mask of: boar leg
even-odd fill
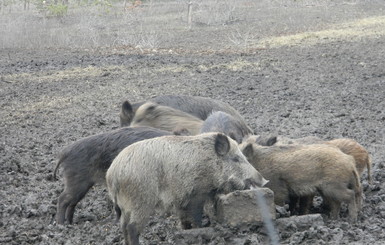
[[[123,235],[125,240],[125,244],[128,245],[139,245],[139,233],[135,222],[131,223],[130,224],[130,220],[126,215],[123,219],[122,226]]]
[[[340,208],[341,203],[344,202],[348,204],[349,211],[349,215],[351,220],[354,221],[357,219],[357,208],[356,193],[349,184],[346,188],[343,183],[339,183],[327,189],[330,191],[323,191],[323,197],[324,201],[330,208],[330,217],[334,219],[337,219],[339,214]]]
[[[69,204],[69,203],[66,199],[67,193],[66,195],[65,191],[59,196],[57,205],[56,222],[59,224],[64,224],[65,220],[65,215],[67,208]]]
[[[120,205],[121,211],[121,226],[125,240],[125,244],[130,245],[139,245],[139,237],[141,232],[145,226],[148,221],[150,217],[154,212],[154,207],[150,204],[143,201],[139,201],[138,203],[132,204],[130,200],[124,200],[125,205]]]
[[[297,212],[297,206],[299,199],[300,198],[296,195],[290,194],[289,197],[289,207],[290,215],[295,215]]]
[[[189,229],[193,228],[202,227],[202,220],[204,205],[204,199],[200,198],[195,198],[189,202],[187,206],[179,211],[179,216],[181,223],[182,229]]]
[[[93,183],[81,183],[83,184],[75,183],[70,183],[72,184],[66,186],[65,189],[58,199],[57,210],[57,215],[56,219],[58,224],[64,224],[66,218],[69,224],[72,224],[75,207],[79,201],[83,198],[88,191],[93,185]],[[68,180],[67,183],[69,182]]]
[[[355,222],[353,223],[357,222],[358,211],[360,207],[361,203],[360,199],[361,197],[361,191],[360,193],[361,187],[358,188],[360,189],[356,191],[349,189],[348,188],[346,199],[344,200],[348,205],[348,209],[350,221]],[[358,198],[359,200],[356,199]]]
[[[348,205],[349,217],[351,221],[355,223],[356,221],[357,223],[357,218],[358,214],[357,205],[355,198],[353,200],[352,199]]]
[[[360,185],[357,191],[356,189],[355,198],[357,207],[357,211],[360,210],[361,210],[362,206],[362,188]]]
[[[324,201],[330,209],[330,211],[329,215],[331,219],[338,219],[340,211],[341,202],[337,199],[329,196],[323,196],[323,199]]]
[[[299,215],[304,215],[309,214],[310,209],[312,205],[314,197],[314,195],[310,195],[308,196],[304,196],[299,198]]]
[[[294,214],[303,215],[309,214],[309,213],[312,203],[314,196],[314,195],[307,196],[303,196],[299,197],[296,195],[290,194],[289,199],[290,200],[289,205],[289,210],[291,215],[296,215]]]

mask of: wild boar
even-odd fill
[[[220,133],[207,133],[194,136],[166,136],[154,139],[145,140],[131,145],[123,150],[114,160],[106,175],[109,194],[114,203],[115,209],[120,222],[126,244],[139,244],[139,235],[151,215],[157,211],[161,214],[173,211],[179,216],[182,228],[187,229],[202,226],[202,217],[204,204],[208,201],[214,202],[216,194],[246,189],[252,186],[262,186],[267,182],[258,171],[254,169],[241,152],[235,141]]]
[[[342,152],[336,147],[324,144],[302,145],[292,145],[264,147],[254,143],[245,142],[240,145],[242,151],[252,165],[265,177],[270,180],[266,186],[274,191],[275,203],[282,206],[292,197],[308,197],[320,193],[324,200],[330,207],[330,217],[334,219],[338,218],[341,203],[344,202],[348,204],[349,208],[349,216],[352,221],[357,221],[357,214],[361,201],[361,190],[360,179],[355,166],[354,158]]]
[[[321,139],[315,136],[310,136],[294,139],[289,138],[284,136],[272,136],[271,138],[265,137],[265,140],[276,141],[275,145],[300,144],[325,144],[332,145],[339,148],[343,153],[350,155],[355,159],[355,165],[359,175],[361,176],[366,167],[368,171],[367,177],[369,183],[372,183],[371,172],[371,158],[369,154],[365,148],[356,141],[352,139],[344,138],[327,141]],[[296,207],[299,203],[299,207],[298,214],[307,214],[311,206],[314,196],[304,197],[299,198],[291,195],[291,208],[292,213],[297,212]],[[327,203],[323,206],[327,207]]]
[[[83,198],[91,187],[97,183],[105,183],[105,175],[107,170],[118,153],[127,146],[138,141],[142,140],[171,134],[171,133],[153,128],[141,127],[133,128],[125,127],[110,132],[94,135],[81,139],[66,147],[61,153],[56,167],[54,171],[54,177],[56,180],[56,173],[59,167],[62,166],[65,186],[64,190],[58,198],[56,220],[58,224],[64,224],[66,219],[70,225],[73,221],[73,217],[77,203]]]
[[[353,139],[345,138],[335,139],[328,141],[323,140],[315,136],[309,136],[301,138],[293,139],[288,138],[283,136],[279,136],[277,137],[273,136],[272,138],[276,138],[276,145],[297,144],[320,144],[320,143],[332,145],[337,147],[344,153],[352,156],[355,160],[357,171],[361,177],[363,172],[367,167],[367,174],[368,182],[372,184],[371,171],[371,164],[372,166],[371,158],[367,150],[361,145]]]
[[[248,135],[248,136],[244,138],[242,143],[251,143],[251,144],[255,143],[261,146],[271,146],[276,144],[277,142],[277,136],[263,135],[265,136],[259,135]]]
[[[280,135],[276,137],[276,145],[280,145],[295,144],[307,144],[305,145],[311,144],[315,144],[324,143],[325,141],[320,138],[316,136],[308,136],[300,138],[294,139],[293,139],[283,136]]]
[[[324,142],[324,143],[338,147],[340,150],[346,154],[351,155],[355,160],[355,165],[360,176],[361,176],[363,172],[367,167],[367,174],[368,182],[372,184],[371,171],[371,167],[372,163],[371,158],[367,150],[355,140],[347,138],[343,138],[339,139],[336,139]]]
[[[246,128],[245,129],[240,121],[229,114],[225,112],[220,111],[216,111],[209,115],[209,116],[203,123],[200,130],[200,133],[211,132],[220,132],[225,134],[239,143],[242,143],[243,138],[250,135],[250,131]]]
[[[199,134],[203,121],[200,119],[192,115],[179,110],[175,109],[171,107],[159,105],[153,102],[149,102],[140,106],[137,110],[131,124],[131,127],[144,126],[152,127],[172,132],[174,131],[178,132],[182,128],[188,131],[192,135]]]
[[[206,119],[212,112],[217,111],[222,111],[227,113],[240,121],[242,128],[246,128],[250,135],[254,131],[249,127],[244,119],[237,110],[232,107],[227,103],[217,100],[209,98],[197,96],[175,95],[164,95],[152,98],[147,101],[144,101],[132,104],[127,101],[123,102],[120,113],[120,122],[121,126],[129,126],[134,116],[137,109],[142,105],[147,102],[153,102],[160,105],[172,107],[173,108],[185,112],[194,116],[202,120],[206,120]]]

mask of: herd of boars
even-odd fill
[[[94,184],[99,183],[106,184],[118,218],[120,222],[126,244],[139,244],[139,235],[151,215],[155,213],[173,213],[179,217],[183,229],[201,227],[205,202],[215,202],[216,195],[263,186],[270,188],[274,193],[274,201],[276,205],[289,204],[289,209],[292,214],[308,214],[315,195],[321,196],[324,204],[330,212],[330,218],[335,219],[339,217],[341,203],[348,204],[349,218],[355,222],[361,206],[362,192],[360,177],[367,167],[370,182],[371,159],[364,147],[352,139],[335,139],[328,141],[312,136],[293,140],[283,136],[260,136],[255,134],[238,111],[226,103],[214,99],[194,96],[166,95],[135,103],[123,102],[120,113],[120,129],[83,138],[64,148],[61,153],[54,174],[55,180],[58,167],[63,167],[64,190],[58,198],[56,220],[58,224],[72,223],[76,205]]]

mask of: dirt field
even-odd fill
[[[324,217],[324,224],[317,224],[305,229],[292,224],[279,231],[281,244],[385,244],[385,160],[385,1],[255,1],[195,1],[193,8],[193,22],[190,29],[187,24],[187,1],[154,3],[150,1],[139,8],[130,9],[119,15],[78,14],[75,10],[61,20],[44,18],[30,14],[4,13],[0,15],[0,95],[1,99],[0,124],[0,244],[120,244],[123,238],[110,205],[105,187],[96,185],[78,205],[73,225],[60,226],[55,224],[56,201],[63,188],[62,178],[55,182],[52,177],[58,154],[63,147],[83,137],[118,128],[120,106],[123,100],[137,101],[157,95],[172,94],[198,95],[226,101],[239,111],[257,133],[273,133],[294,137],[313,135],[326,139],[346,137],[355,139],[369,150],[373,161],[373,185],[368,185],[366,171],[362,178],[365,197],[357,225],[348,222],[344,211],[341,220],[334,221]],[[266,244],[268,240],[260,228],[229,229],[218,225],[214,227],[214,236],[190,240],[182,235],[175,219],[154,217],[141,237],[141,244]]]

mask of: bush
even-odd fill
[[[66,15],[67,14],[68,6],[63,4],[50,4],[49,6],[48,4],[46,11],[47,9],[47,16],[58,17],[62,17]]]

